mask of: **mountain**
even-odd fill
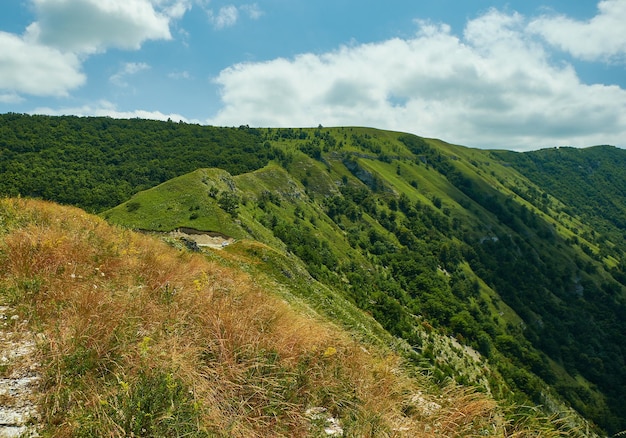
[[[296,275],[300,263],[282,257],[269,247],[255,242],[239,242],[235,251],[198,255],[186,250],[179,244],[169,245],[160,239],[117,228],[76,208],[35,200],[1,199],[0,204],[0,311],[3,317],[0,335],[2,354],[0,389],[2,396],[0,436],[17,436],[23,432],[44,436],[188,436],[192,437],[273,436],[474,436],[542,428],[551,436],[551,424],[529,416],[513,425],[506,422],[505,413],[489,395],[451,384],[441,389],[409,370],[392,347],[403,348],[372,320],[318,284],[314,292],[334,301],[345,322],[351,315],[370,340],[360,340],[328,318],[324,318],[292,293],[296,285],[289,287],[272,279],[272,271],[258,267],[261,258],[287,266]],[[314,291],[303,282],[299,288]]]
[[[538,406],[533,418],[547,417],[553,429],[568,428],[568,434],[615,433],[626,428],[626,418],[621,408],[626,392],[626,368],[624,364],[626,300],[623,227],[625,206],[623,163],[626,151],[606,146],[583,149],[562,148],[528,153],[477,150],[407,134],[363,128],[267,129],[201,127],[158,122],[6,115],[0,133],[0,149],[4,163],[31,163],[39,169],[22,180],[2,178],[2,192],[69,202],[67,194],[78,193],[79,179],[51,178],[51,170],[83,173],[83,182],[94,190],[91,196],[70,202],[97,212],[108,222],[154,234],[176,246],[184,245],[256,278],[271,278],[275,295],[307,307],[371,348],[390,348],[414,372],[426,373],[434,384],[472,387],[508,407],[502,415],[511,421],[522,416],[523,406]],[[111,198],[96,196],[107,187],[122,187],[127,200],[112,209]],[[99,156],[93,169],[63,159],[67,149],[82,157]],[[132,174],[153,175],[169,165],[174,176],[140,182]],[[186,136],[187,142],[175,160],[175,133],[158,140],[168,129]],[[184,150],[198,157],[191,170],[172,164],[185,159]],[[245,156],[245,168],[229,157],[222,166],[214,156]],[[119,172],[109,156],[119,143],[127,153],[116,157]],[[188,131],[201,139],[210,134],[215,143],[194,142]],[[19,174],[12,166],[3,165],[2,176]],[[69,145],[54,133],[73,133]],[[148,138],[137,132],[149,128],[156,134]],[[81,122],[91,137],[80,139]],[[36,128],[47,136],[41,139]]]

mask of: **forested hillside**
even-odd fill
[[[406,134],[361,128],[274,129],[224,129],[158,122],[5,115],[1,126],[2,194],[42,197],[100,211],[112,203],[107,187],[118,187],[119,206],[101,213],[106,220],[132,228],[165,232],[182,227],[221,234],[239,240],[226,250],[258,256],[279,282],[308,284],[307,275],[328,292],[322,295],[317,287],[297,287],[301,299],[356,334],[362,325],[330,303],[344,299],[375,318],[388,333],[411,346],[398,354],[443,385],[450,381],[479,388],[506,404],[541,406],[546,416],[555,415],[579,431],[582,423],[569,417],[564,402],[610,434],[626,429],[626,419],[622,407],[626,402],[626,272],[623,235],[625,217],[624,178],[618,167],[626,152],[606,147],[521,154],[471,149]],[[199,154],[191,169],[175,166],[178,144]],[[98,155],[110,172],[62,156],[76,151],[67,157]],[[88,202],[80,198],[81,181],[52,175],[80,171],[89,190]],[[11,178],[20,173],[11,163],[38,163],[41,171],[28,173],[28,178]],[[132,179],[135,171],[140,175],[159,174],[162,163],[172,163],[166,177]],[[63,123],[73,124],[65,140],[50,141]],[[566,155],[588,175],[576,181]],[[453,360],[442,342],[448,339],[461,360]],[[273,250],[260,252],[248,243],[254,240]],[[289,258],[303,261],[306,272],[295,269]],[[606,197],[598,205],[589,197],[596,191]],[[126,155],[115,155],[118,148],[131,148]],[[104,156],[117,156],[116,165]],[[118,165],[125,173],[112,173]],[[176,131],[186,140],[179,143]]]
[[[560,436],[550,422],[531,413],[509,421],[506,412],[488,395],[451,383],[440,389],[415,374],[389,346],[395,342],[371,320],[337,296],[337,309],[352,314],[381,338],[377,343],[361,341],[293,296],[289,287],[271,278],[253,252],[274,252],[261,244],[239,245],[236,251],[198,255],[182,249],[178,241],[167,244],[157,238],[111,226],[79,209],[36,200],[0,199],[0,213],[0,345],[3,359],[0,368],[0,437],[34,436],[49,437],[181,437],[208,438],[257,437],[385,436],[434,438],[440,436],[532,437],[539,429],[548,437]]]
[[[13,196],[20,195],[54,200],[61,203],[76,205],[94,213],[119,204],[138,191],[152,187],[167,180],[201,167],[214,166],[225,169],[234,174],[253,170],[265,165],[270,158],[268,149],[263,147],[258,132],[243,128],[239,129],[217,128],[140,119],[120,120],[105,118],[51,117],[5,114],[0,116],[0,193]]]
[[[581,217],[585,223],[593,224],[590,230],[571,228],[574,233],[593,243],[598,251],[591,251],[589,247],[582,246],[587,253],[595,254],[598,259],[613,256],[622,266],[614,271],[617,276],[625,271],[624,267],[626,248],[624,233],[626,229],[626,207],[623,196],[626,192],[626,154],[623,150],[610,146],[597,146],[585,149],[561,148],[546,149],[522,154],[510,152],[494,152],[494,156],[504,160],[529,179],[565,203],[564,212]],[[526,192],[531,199],[538,194]]]

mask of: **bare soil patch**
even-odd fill
[[[207,231],[202,231],[189,228],[180,228],[169,233],[170,236],[179,239],[183,238],[195,242],[200,247],[208,247],[216,249],[221,249],[231,244],[236,240],[231,237],[227,236],[220,233]]]

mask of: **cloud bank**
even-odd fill
[[[112,47],[137,50],[145,40],[171,39],[169,28],[169,16],[154,9],[158,2],[144,0],[33,0],[38,20],[27,27],[25,41],[32,41],[75,53],[83,53],[87,54],[100,52]]]
[[[19,101],[22,94],[37,96],[67,96],[71,90],[78,88],[85,83],[86,77],[82,70],[82,64],[87,56],[114,48],[130,50],[137,50],[147,40],[167,40],[172,39],[169,28],[171,20],[181,17],[192,6],[188,0],[31,0],[37,19],[26,28],[23,36],[0,31],[0,101]]]
[[[257,20],[263,13],[259,7],[255,2],[254,4],[246,4],[239,6],[232,5],[223,6],[216,12],[212,9],[207,9],[207,15],[210,22],[215,29],[219,30],[233,26],[238,22],[241,13],[246,14],[250,19]]]
[[[19,94],[27,94],[39,96],[66,96],[70,90],[80,86],[85,83],[86,77],[81,71],[81,64],[78,57],[72,53],[65,53],[55,48],[35,43],[30,43],[19,37],[10,33],[0,32],[0,83],[0,94],[12,95],[19,99]]]
[[[561,17],[542,17],[531,22],[520,14],[491,11],[468,22],[462,36],[453,35],[447,25],[417,22],[419,30],[412,38],[346,46],[332,52],[320,54],[303,54],[291,59],[280,58],[264,62],[238,64],[223,70],[214,80],[220,87],[223,107],[209,122],[216,125],[297,126],[365,125],[417,133],[475,147],[527,149],[559,145],[582,146],[607,142],[624,146],[626,135],[626,91],[616,86],[583,83],[570,64],[551,60],[550,46],[558,41],[541,32],[550,24],[560,27]],[[612,2],[600,3],[600,14],[592,22],[621,16],[621,9]],[[626,35],[614,35],[616,48],[626,43]],[[580,52],[601,54],[598,47]],[[611,49],[611,54],[618,53],[618,49]]]

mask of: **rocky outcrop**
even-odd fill
[[[18,314],[10,307],[0,305],[0,438],[37,436],[37,426],[38,414],[35,401],[36,397],[36,391],[40,377],[38,371],[38,365],[35,359],[35,337],[27,328],[27,321],[21,320]]]

